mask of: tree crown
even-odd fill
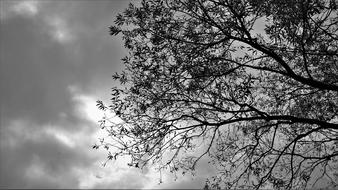
[[[113,88],[111,105],[107,107],[98,101],[100,109],[113,110],[124,122],[107,126],[107,117],[101,123],[114,143],[102,142],[95,147],[104,146],[108,151],[108,161],[124,154],[132,156],[130,166],[143,167],[148,163],[156,164],[159,169],[167,168],[172,172],[194,170],[195,166],[203,156],[209,156],[220,172],[207,182],[213,187],[237,188],[242,187],[307,188],[325,181],[330,187],[337,186],[338,153],[337,149],[338,141],[338,25],[337,6],[335,1],[313,0],[288,0],[284,1],[270,0],[265,1],[253,0],[145,0],[137,7],[132,4],[122,13],[116,17],[115,24],[110,29],[112,35],[122,34],[125,47],[129,49],[129,56],[122,59],[126,69],[121,73],[116,73],[113,77],[121,82],[121,86]],[[116,147],[111,151],[110,146]]]

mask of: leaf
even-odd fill
[[[122,30],[119,28],[115,26],[110,26],[109,28],[110,32],[111,33],[109,34],[114,36],[119,34]]]

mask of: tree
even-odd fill
[[[111,106],[105,106],[101,101],[97,103],[102,110],[112,110],[125,122],[107,125],[108,118],[102,120],[102,127],[108,131],[111,142],[103,141],[96,147],[104,146],[108,151],[108,161],[124,154],[131,157],[131,166],[143,167],[147,164],[154,164],[160,169],[168,169],[172,172],[193,171],[202,157],[209,156],[219,171],[217,175],[210,178],[206,187],[229,188],[255,188],[266,187],[294,189],[320,186],[337,187],[338,173],[338,27],[337,5],[335,1],[313,0],[180,0],[147,0],[136,6],[132,4],[122,13],[116,17],[115,25],[110,28],[111,35],[121,34],[130,55],[122,59],[125,66],[125,71],[113,75],[114,79],[119,80],[122,85],[113,88],[112,101]]]

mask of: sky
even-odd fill
[[[166,172],[161,173],[163,184],[159,184],[159,173],[151,167],[141,170],[127,166],[128,158],[122,158],[114,162],[109,162],[104,168],[102,164],[106,161],[106,152],[91,148],[103,134],[99,127],[98,122],[103,115],[96,107],[96,100],[102,100],[109,104],[110,94],[110,88],[116,85],[112,79],[111,74],[122,70],[121,58],[128,54],[120,37],[110,37],[108,27],[113,24],[114,16],[125,9],[129,2],[125,0],[46,0],[32,1],[0,0],[1,5],[0,20],[0,92],[0,188],[126,188],[130,189],[179,188],[203,188],[206,178],[212,170],[208,165],[206,160],[202,161],[195,176],[188,175],[180,176],[175,180],[174,176]]]

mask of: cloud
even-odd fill
[[[87,92],[91,93],[98,98],[94,99],[103,99],[98,96],[109,99],[109,90],[112,85],[111,74],[120,69],[119,63],[124,53],[120,40],[111,38],[107,29],[112,20],[111,10],[116,7],[114,3],[120,6],[120,3],[101,1],[100,3],[71,1],[67,3],[63,1],[39,1],[37,16],[32,19],[21,16],[14,16],[1,23],[0,31],[1,35],[1,50],[1,73],[0,78],[2,94],[1,98],[2,106],[6,108],[2,115],[7,122],[12,118],[28,117],[40,123],[57,122],[76,117],[71,111],[72,99],[72,95],[67,89],[69,85],[75,85]],[[71,43],[55,43],[57,39],[65,42],[69,39],[77,39]],[[9,6],[15,6],[12,2]],[[47,24],[47,20],[52,21]],[[54,34],[56,38],[51,38]]]
[[[114,7],[111,2],[95,3],[73,3],[50,1],[1,1],[1,22],[0,33],[1,37],[0,90],[1,113],[0,174],[0,188],[79,188],[90,176],[94,176],[101,171],[101,165],[107,155],[91,150],[91,145],[96,142],[98,125],[95,120],[99,117],[95,104],[97,97],[93,97],[92,92],[103,92],[102,88],[109,89],[110,74],[114,71],[112,61],[115,55],[120,55],[122,50],[114,49],[112,44],[108,41],[108,26],[112,15],[111,11]],[[102,80],[101,75],[106,75],[106,86],[91,86],[94,82]],[[68,89],[70,85],[76,86],[80,90],[74,94]],[[91,15],[85,19],[86,14]]]
[[[52,37],[55,40],[60,43],[66,43],[70,42],[74,39],[74,35],[73,37],[72,32],[68,25],[68,24],[64,19],[59,16],[55,16],[51,17],[47,17],[45,20],[46,24],[50,27],[49,29],[49,33]]]
[[[75,148],[76,146],[76,145],[73,138],[75,137],[73,136],[71,137],[70,135],[62,131],[57,129],[57,127],[51,127],[46,130],[46,134],[51,136],[55,138],[55,140],[56,140],[62,144],[70,148]]]
[[[27,17],[33,17],[39,13],[40,5],[41,4],[40,1],[36,1],[30,0],[22,1],[4,0],[0,2],[0,20],[4,20],[12,17],[16,15],[19,15]]]
[[[34,127],[35,123],[27,120],[14,120],[7,126],[2,126],[1,141],[1,159],[0,168],[1,174],[0,183],[2,188],[71,188],[76,188],[78,185],[78,180],[73,172],[74,168],[86,168],[92,164],[97,159],[94,155],[90,155],[88,151],[89,143],[70,138],[72,133],[61,131],[54,126],[48,126]]]
[[[80,179],[79,187],[88,189],[108,189],[106,188],[113,189],[140,189],[144,186],[147,181],[151,180],[138,170],[131,168],[116,169],[116,167],[111,167],[118,165],[115,164],[110,167],[106,167],[102,168],[98,171],[95,172],[91,171],[91,175],[80,176],[79,181]]]
[[[18,17],[8,22],[1,23],[0,31],[2,44],[1,47],[1,77],[0,75],[1,85],[0,87],[2,94],[0,98],[4,110],[2,116],[6,122],[16,118],[27,117],[32,119],[39,123],[58,122],[61,118],[58,116],[63,112],[71,117],[71,96],[66,89],[68,83],[73,81],[72,70],[73,69],[69,63],[69,58],[65,57],[65,50],[60,46],[53,43],[43,31],[40,23],[35,21],[20,17]]]
[[[70,42],[74,40],[74,36],[70,26],[66,20],[69,12],[62,12],[65,14],[60,14],[61,10],[55,9],[50,9],[51,6],[56,5],[55,3],[46,1],[47,2],[31,0],[14,1],[10,1],[6,0],[0,3],[6,8],[1,8],[1,20],[6,21],[9,19],[12,19],[19,16],[26,18],[34,18],[36,22],[40,22],[42,26],[44,26],[45,30],[50,36],[54,41],[62,44]]]
[[[76,104],[75,111],[79,117],[83,118],[83,119],[91,121],[97,125],[98,121],[102,119],[104,115],[104,112],[98,109],[96,105],[97,103],[96,104],[97,99],[96,98],[89,95],[83,94],[80,89],[76,86],[71,85],[67,87],[69,91],[72,95],[72,99],[75,103]]]
[[[39,9],[39,2],[37,1],[20,1],[18,2],[12,6],[12,11],[17,12],[15,13],[29,16],[34,16],[38,13]]]
[[[145,182],[150,180],[138,170],[127,166],[128,158],[124,158],[120,159],[114,163],[110,162],[106,167],[101,166],[106,157],[106,152],[94,150],[90,148],[97,140],[98,137],[102,137],[102,130],[96,131],[98,127],[92,118],[88,118],[78,113],[80,108],[84,108],[84,113],[91,113],[93,97],[87,94],[80,94],[81,90],[74,90],[73,95],[78,102],[72,106],[76,116],[87,118],[80,124],[70,122],[63,127],[51,124],[38,124],[29,119],[12,119],[7,125],[1,126],[0,151],[1,151],[0,176],[0,184],[2,188],[106,188],[142,188]],[[67,130],[68,127],[74,127],[82,130],[73,131]],[[73,87],[69,89],[77,89],[77,87]],[[81,128],[75,125],[81,125]],[[129,181],[131,178],[133,182]]]

